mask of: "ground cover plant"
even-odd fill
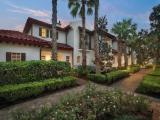
[[[26,98],[35,97],[43,93],[48,91],[52,91],[68,87],[74,86],[76,83],[76,78],[72,77],[63,77],[65,78],[60,78],[50,79],[42,81],[31,82],[25,83],[20,84],[6,85],[0,87],[0,105],[1,105],[17,101],[18,100],[24,99]]]
[[[64,96],[64,97],[61,101],[49,108],[45,107],[41,109],[37,110],[28,111],[23,111],[21,110],[14,113],[13,114],[13,119],[16,120],[107,120],[151,120],[151,112],[148,111],[149,106],[150,102],[144,98],[130,94],[123,93],[119,91],[112,91],[101,89],[102,90],[97,90],[95,86],[90,86],[80,93]]]
[[[0,62],[0,85],[9,84],[14,84],[28,82],[36,81],[40,81],[45,79],[54,78],[52,77],[67,76],[69,73],[71,68],[69,63],[64,62],[48,61],[27,61],[25,62]]]
[[[156,69],[156,70],[145,76],[143,80],[137,90],[137,92],[144,93],[142,94],[147,94],[153,96],[158,97],[160,93],[160,69]]]
[[[90,74],[88,75],[88,79],[94,82],[99,83],[103,83],[110,84],[115,82],[119,80],[128,76],[129,76],[129,72],[124,70],[117,70],[119,71],[115,71],[108,73],[104,74],[106,75],[102,74]]]

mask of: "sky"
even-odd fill
[[[32,17],[46,22],[51,22],[51,8],[52,8],[51,4],[51,0],[0,0],[0,29],[10,29],[15,30],[22,31],[25,23],[28,17]],[[145,29],[149,29],[150,25],[149,24],[149,16],[154,6],[160,4],[160,0],[100,0],[100,6],[99,15],[102,16],[106,15],[108,20],[108,28],[110,31],[112,27],[115,23],[120,21],[124,19],[132,18],[134,23],[138,23],[138,28],[139,30],[143,28]],[[68,8],[68,0],[58,0],[58,20],[60,20],[61,21],[63,26],[67,25],[70,21],[74,21],[79,20],[81,19],[77,16],[77,18],[73,18],[70,14],[70,10]],[[93,20],[94,16],[88,16],[87,19],[87,26],[91,28],[93,27]]]

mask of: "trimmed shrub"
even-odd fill
[[[160,69],[158,68],[156,68],[155,71],[152,72],[148,75],[160,77]]]
[[[132,94],[126,94],[119,91],[111,91],[103,89],[104,90],[98,90],[94,87],[90,86],[92,87],[87,87],[87,89],[86,90],[76,94],[71,93],[71,95],[64,96],[64,97],[59,103],[48,108],[49,107],[47,107],[33,111],[28,111],[23,112],[22,110],[13,114],[14,119],[12,120],[53,120],[51,119],[58,120],[115,120],[119,120],[115,118],[119,118],[122,116],[126,115],[126,114],[130,116],[129,118],[127,117],[122,117],[124,118],[128,118],[128,120],[135,120],[130,118],[137,116],[138,119],[142,116],[145,118],[141,120],[147,120],[147,119],[151,120],[150,112],[148,112],[149,106],[149,101],[143,97],[135,96]],[[144,114],[146,115],[144,117],[143,114]],[[137,115],[141,115],[140,117]],[[125,119],[120,119],[123,120]]]
[[[29,61],[25,62],[1,62],[0,65],[0,85],[7,84],[23,83],[26,82],[39,81],[45,79],[53,78],[54,77],[65,76],[69,73],[71,68],[70,69],[70,64],[65,62],[47,61]]]
[[[89,74],[88,77],[89,80],[99,83],[106,83],[107,79],[106,81],[106,76],[101,74]]]
[[[138,92],[151,95],[157,95],[157,97],[160,93],[160,77],[158,76],[154,76],[148,75],[146,76],[145,76],[143,80],[137,90],[137,92]]]
[[[94,82],[99,83],[105,83],[110,84],[117,81],[118,80],[123,78],[129,76],[129,72],[120,70],[118,71],[116,71],[105,74],[107,75],[99,74],[90,74],[88,75],[88,79]]]
[[[138,66],[132,66],[127,70],[131,73],[135,73],[140,71],[140,67]]]
[[[110,84],[118,80],[126,77],[129,76],[129,72],[128,71],[120,70],[119,71],[111,72],[106,74],[107,79],[106,77],[107,81],[107,83]]]
[[[84,70],[82,66],[78,66],[76,69],[76,70],[78,77],[84,77],[88,75],[88,74],[92,74],[95,73],[96,69],[95,71],[95,67],[91,66],[87,66],[86,70]]]
[[[69,87],[75,85],[76,81],[76,78],[72,77],[66,77],[62,78],[56,79],[51,79],[43,81],[33,82],[21,84],[7,85],[1,86],[0,89],[0,104],[11,102],[13,102],[20,99],[24,99],[26,98],[33,97],[37,96],[46,91],[51,91],[59,89],[66,87]]]

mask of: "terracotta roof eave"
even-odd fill
[[[41,26],[47,27],[48,28],[52,28],[52,24],[47,23],[36,19],[32,18],[29,17],[27,20],[26,24],[25,22],[25,26],[23,32],[24,33],[28,33],[32,25],[35,24]],[[67,32],[70,28],[71,30],[71,26],[69,25],[63,28],[57,26],[57,30],[62,31],[66,31]]]
[[[30,45],[42,47],[47,47],[51,48],[51,42],[49,41],[44,40],[39,38],[28,35],[26,35],[23,33],[15,31],[7,30],[0,30],[0,42],[12,43],[19,44]],[[74,49],[70,46],[66,44],[60,43],[58,43],[58,49],[68,50],[72,50]]]

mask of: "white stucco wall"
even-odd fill
[[[118,42],[117,41],[113,41],[112,44],[112,49],[118,50]]]
[[[70,58],[70,63],[72,66],[72,51],[58,50],[58,61],[66,61],[66,56],[69,56]],[[41,56],[45,56],[45,60],[51,60],[51,49],[47,49],[43,48],[45,49],[41,49]]]
[[[0,60],[1,62],[5,62],[6,60],[6,52],[10,52],[21,53],[25,53],[26,55],[26,61],[33,60],[40,60],[40,49],[39,47],[31,46],[26,46],[28,45],[24,46],[25,45],[12,44],[0,43]]]
[[[78,35],[80,35],[79,32],[79,26],[83,26],[82,25],[81,21],[73,21],[75,22],[71,22],[70,24],[72,28],[72,32],[71,30],[68,34],[68,44],[74,48],[73,59],[74,57],[73,62],[74,60],[74,66],[77,66],[82,64],[82,51],[83,50],[79,49],[80,36]],[[94,55],[94,51],[92,50],[87,50],[87,56],[86,54],[87,58],[87,65],[92,66],[94,65],[93,62],[95,58]],[[79,63],[77,63],[77,57],[80,56],[80,60],[81,62]],[[92,42],[93,42],[93,36],[92,38]],[[94,44],[92,43],[92,48]]]
[[[117,54],[115,54],[113,55],[114,59],[112,63],[112,67],[118,67],[118,58]]]

